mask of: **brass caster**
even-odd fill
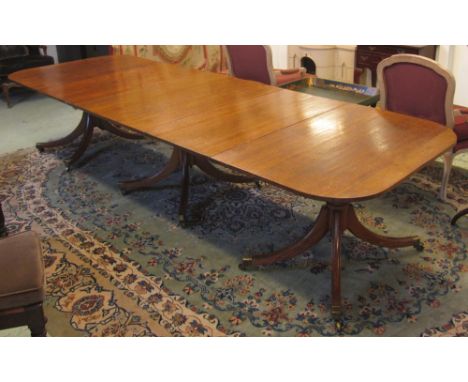
[[[261,189],[262,187],[261,181],[257,180],[256,182],[255,180],[255,184],[257,188],[257,189]]]
[[[335,319],[335,328],[337,332],[341,334],[343,330],[343,324],[341,320],[339,319]]]
[[[419,239],[415,245],[414,243],[414,247],[418,252],[422,252],[424,250],[424,246],[422,242]]]
[[[343,326],[342,313],[341,305],[332,305],[331,310],[332,317],[334,321],[336,332],[339,334],[341,334],[343,330]]]

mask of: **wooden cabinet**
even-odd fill
[[[356,49],[355,60],[354,82],[359,83],[360,76],[363,72],[364,68],[370,69],[372,77],[372,86],[376,86],[376,69],[379,62],[388,57],[395,54],[405,53],[421,55],[435,60],[436,46],[434,45],[429,45],[425,46],[421,45],[405,45],[401,46],[393,45],[385,46],[387,45],[358,45]]]

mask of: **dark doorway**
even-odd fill
[[[315,75],[316,73],[316,66],[314,62],[310,57],[305,56],[301,58],[301,67],[303,67],[305,68],[307,73]]]

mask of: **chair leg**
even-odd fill
[[[3,85],[2,83],[2,90],[4,98],[8,108],[11,108],[11,101],[9,93],[10,86],[9,88],[8,84],[4,83]]]
[[[31,337],[44,337],[47,335],[46,326],[47,319],[46,318],[43,311],[43,307],[42,303],[28,308],[27,311],[27,319],[28,323],[27,324],[31,332]]]
[[[7,231],[5,223],[5,220],[2,208],[1,201],[0,204],[0,237],[5,236],[7,235]]]
[[[439,197],[442,201],[447,201],[447,190],[450,173],[452,166],[454,154],[450,150],[450,152],[445,153],[443,157],[444,161],[444,167],[442,180],[440,192]]]

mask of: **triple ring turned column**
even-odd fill
[[[331,308],[332,314],[335,318],[339,318],[341,314],[341,251],[343,234],[347,229],[356,237],[371,244],[383,247],[394,248],[413,246],[418,250],[423,250],[422,244],[417,236],[401,237],[393,237],[383,236],[371,231],[360,222],[351,203],[336,204],[327,202],[321,209],[317,218],[311,230],[299,241],[289,246],[275,252],[243,258],[240,268],[244,270],[248,270],[260,265],[267,265],[293,258],[301,254],[308,249],[319,242],[329,231],[331,235]]]
[[[79,137],[81,136],[81,140],[78,147],[69,160],[67,164],[67,170],[70,170],[80,159],[90,144],[94,130],[96,127],[110,132],[118,136],[129,139],[143,139],[142,135],[133,133],[108,121],[93,115],[89,113],[83,112],[81,119],[76,128],[71,133],[64,137],[50,142],[37,143],[36,147],[41,153],[46,149],[60,147],[71,143]]]

